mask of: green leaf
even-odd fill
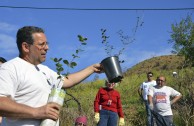
[[[71,66],[70,64],[71,67],[77,66],[77,63],[75,62],[71,62]]]
[[[63,77],[59,76],[58,75],[57,79],[61,79]]]
[[[63,60],[63,62],[64,64],[69,65],[69,64],[68,60]]]
[[[59,62],[63,59],[61,58],[57,61]]]
[[[82,39],[85,41],[88,39],[86,38]]]
[[[83,41],[83,37],[80,35],[78,35],[79,41],[83,42],[81,41]]]
[[[58,62],[58,59],[56,58],[54,58],[54,62]]]
[[[87,45],[87,43],[80,43],[83,45]]]
[[[61,66],[59,69],[59,71],[63,71],[64,70]]]
[[[58,63],[55,65],[58,67],[62,67],[62,64]]]

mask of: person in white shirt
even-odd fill
[[[169,123],[173,124],[173,115],[171,107],[171,105],[178,101],[182,96],[181,93],[172,88],[173,87],[166,86],[166,80],[164,76],[159,76],[156,81],[157,83],[157,85],[153,87],[150,87],[148,93],[148,97],[150,109],[151,109],[163,116]],[[156,121],[157,126],[162,126],[157,120]],[[172,98],[172,99],[169,98],[173,97]]]
[[[0,57],[0,68],[2,64],[8,61],[4,58],[2,57]],[[2,125],[6,125],[4,123],[4,118],[0,116],[0,126]]]
[[[178,76],[177,72],[173,72],[173,77],[175,78],[179,77]]]
[[[152,72],[148,72],[147,75],[147,81],[143,82],[140,86],[138,90],[138,92],[140,96],[143,100],[145,104],[147,116],[147,126],[152,126],[154,125],[153,118],[151,112],[149,108],[148,97],[147,99],[148,91],[149,87],[155,86],[156,85],[156,81],[154,80],[153,79],[153,74]]]
[[[0,68],[0,115],[6,117],[7,126],[40,126],[41,121],[44,119],[48,119],[57,120],[59,117],[59,112],[60,106],[56,103],[47,103],[48,97],[51,91],[53,85],[57,86],[59,80],[58,77],[59,75],[57,73],[46,66],[41,64],[43,62],[46,60],[46,55],[49,48],[47,39],[43,29],[38,27],[32,26],[24,26],[18,30],[17,35],[17,45],[19,52],[19,56],[3,64]],[[69,88],[76,85],[89,76],[93,73],[102,73],[102,66],[98,63],[90,66],[76,73],[70,74],[66,77],[64,77],[61,84],[62,88]]]

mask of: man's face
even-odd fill
[[[46,54],[48,50],[49,49],[48,44],[46,37],[44,33],[34,33],[33,35],[34,41],[33,45],[30,45],[30,47],[29,55],[31,62],[35,65],[37,65],[45,61],[46,59]]]
[[[159,77],[159,79],[158,77],[156,81],[158,86],[160,87],[164,86],[165,82],[165,78],[163,77]]]
[[[153,76],[153,74],[147,74],[148,81],[149,80],[151,80]]]

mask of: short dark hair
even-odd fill
[[[153,73],[152,72],[148,72],[147,75],[152,74],[153,76]]]
[[[32,34],[35,33],[44,33],[44,30],[41,28],[33,26],[25,26],[21,28],[20,28],[17,33],[17,37],[16,35],[17,39],[16,42],[17,42],[17,46],[20,53],[22,53],[22,49],[21,51],[22,47],[21,46],[23,42],[27,42],[29,44],[33,44],[34,41],[33,38]]]
[[[165,77],[162,75],[156,77],[158,78],[155,80],[157,80],[161,77],[163,77],[165,82],[166,81],[167,81],[166,77]]]
[[[1,57],[0,58],[0,62],[4,63],[8,61],[4,58],[2,57]]]

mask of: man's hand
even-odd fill
[[[95,73],[100,73],[104,72],[102,67],[101,64],[94,64],[93,67]]]
[[[56,120],[60,117],[59,116],[60,111],[59,113],[60,107],[60,105],[56,103],[51,102],[49,103],[48,103],[44,106],[37,108],[36,107],[35,115],[34,113],[35,118],[40,119],[51,119]]]
[[[98,123],[100,121],[100,117],[99,113],[95,113],[94,120],[95,123]]]
[[[153,104],[149,104],[149,109],[153,110],[154,106],[153,108]]]

